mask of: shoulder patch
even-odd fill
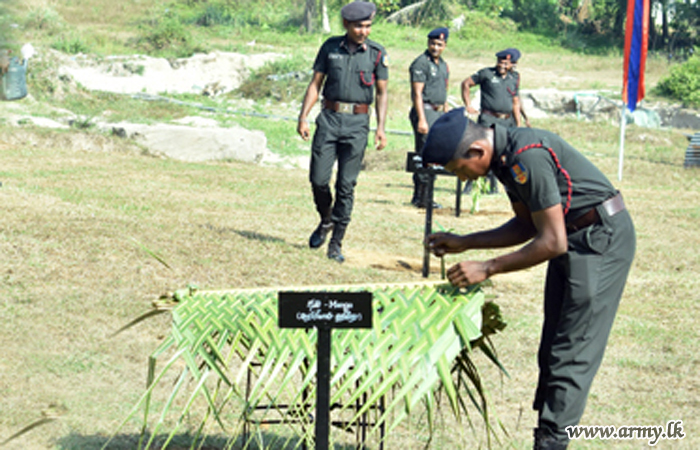
[[[388,54],[384,53],[383,54],[381,60],[383,66],[388,67],[389,67],[390,63],[390,60]]]
[[[524,184],[528,181],[529,175],[527,169],[520,163],[516,163],[515,165],[511,166],[510,170],[513,177],[516,182],[520,184]]]

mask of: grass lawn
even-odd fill
[[[81,133],[2,128],[0,138],[3,159],[0,194],[5,211],[0,237],[0,296],[1,341],[3,348],[0,410],[12,412],[0,415],[0,436],[6,437],[40,417],[42,410],[59,411],[61,418],[12,442],[22,448],[89,448],[114,429],[143,390],[147,357],[169,329],[167,317],[160,316],[111,339],[111,333],[149,307],[159,295],[194,283],[204,289],[411,281],[420,279],[423,214],[409,206],[410,176],[398,170],[373,170],[362,173],[357,192],[357,206],[345,245],[348,261],[343,265],[329,263],[321,251],[308,250],[306,240],[316,221],[305,171],[259,167],[236,163],[191,164],[143,156],[137,149],[108,138]],[[695,353],[698,288],[698,232],[700,171],[682,168],[685,138],[677,132],[628,128],[624,179],[615,183],[624,193],[638,230],[638,252],[602,368],[596,380],[582,425],[663,425],[669,420],[684,420],[685,440],[657,444],[662,448],[695,448],[698,444],[696,417],[699,359]],[[494,341],[512,378],[502,378],[482,360],[495,413],[510,435],[504,440],[516,448],[528,448],[535,419],[530,404],[536,379],[535,355],[540,324],[543,266],[495,278],[493,290],[509,325]],[[607,124],[553,122],[555,130],[567,136],[613,179],[617,177],[616,129]],[[465,232],[497,224],[509,217],[508,201],[501,195],[482,199],[480,213],[455,217],[448,211],[435,215],[441,227]],[[433,448],[468,448],[475,437],[466,425],[456,426],[446,411],[433,440]],[[418,418],[389,440],[390,446],[418,447],[428,432]],[[453,202],[454,178],[439,178],[437,196],[444,205]],[[607,441],[575,441],[571,448],[598,448]],[[642,441],[620,441],[614,447],[640,448]],[[144,248],[164,259],[170,268],[159,263]],[[474,257],[486,257],[493,252],[474,252]],[[439,278],[436,260],[431,278]],[[450,255],[447,265],[459,259]]]

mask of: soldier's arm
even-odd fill
[[[568,240],[566,232],[563,210],[559,203],[543,210],[531,213],[531,222],[535,230],[533,238],[526,245],[515,251],[486,261],[488,276],[498,273],[505,273],[525,269],[549,260],[565,253],[568,247]]]
[[[387,139],[385,131],[385,125],[388,106],[388,79],[381,79],[376,81],[375,85],[376,93],[376,101],[375,105],[377,120],[377,127],[375,135],[375,141],[376,149],[380,150],[387,146]]]
[[[561,255],[567,251],[567,237],[561,205],[557,204],[543,210],[532,213],[521,203],[513,203],[513,209],[516,215],[513,219],[497,229],[475,233],[461,237],[461,242],[454,244],[460,249],[483,248],[495,248],[518,243],[530,239],[527,244],[514,252],[508,253],[486,261],[463,261],[451,267],[447,272],[448,278],[452,284],[459,286],[465,286],[483,281],[496,274],[526,269]]]
[[[515,95],[517,96],[513,96],[512,102],[513,106],[513,114],[516,124],[517,128],[521,126],[521,105],[520,101],[519,96]]]
[[[471,106],[470,91],[471,87],[475,86],[476,84],[471,76],[464,80],[461,84],[461,93],[463,102],[468,112],[472,114],[476,114],[479,112]]]
[[[524,109],[523,103],[521,100],[520,105],[520,114],[523,121],[524,119],[525,124],[527,127],[531,127],[531,124],[528,118]]]
[[[412,98],[413,106],[416,112],[418,119],[417,127],[417,131],[422,134],[428,134],[428,127],[427,120],[425,114],[424,103],[422,99],[422,94],[425,84],[421,82],[412,82],[411,85]]]
[[[319,97],[323,83],[325,79],[325,74],[315,71],[306,91],[302,104],[301,111],[298,118],[297,132],[304,140],[308,140],[310,135],[310,129],[307,117]]]

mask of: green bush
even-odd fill
[[[79,33],[74,32],[60,34],[58,38],[51,43],[51,47],[56,50],[69,54],[87,53],[91,50],[90,46]]]
[[[484,42],[491,41],[500,39],[505,34],[517,32],[517,25],[511,20],[502,18],[481,12],[473,11],[465,14],[465,20],[464,25],[456,34],[461,38],[469,41]]]
[[[191,38],[191,34],[181,22],[177,18],[170,16],[164,16],[155,20],[152,20],[145,26],[140,29],[147,32],[142,37],[142,41],[155,49],[160,50],[173,46],[182,45],[189,45]]]
[[[301,20],[304,9],[304,5],[297,0],[290,6],[289,1],[275,0],[268,1],[248,0],[239,0],[235,2],[218,0],[180,7],[183,22],[203,27],[221,27],[238,29],[252,27],[256,30],[272,28],[277,30],[296,29],[301,25]]]
[[[516,21],[521,28],[531,30],[541,30],[557,28],[560,22],[558,14],[559,3],[555,0],[529,0],[521,2],[518,8],[503,12],[509,17]]]
[[[672,67],[668,76],[662,79],[658,84],[656,88],[657,93],[682,102],[684,106],[693,107],[700,107],[700,57],[696,56],[683,63]]]
[[[237,15],[227,8],[226,5],[209,3],[199,15],[196,20],[197,25],[208,27],[220,25],[229,26],[236,26],[236,19]]]

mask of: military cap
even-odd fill
[[[513,63],[517,62],[521,55],[520,51],[515,48],[507,48],[507,49],[500,51],[495,54],[498,59],[509,59]]]
[[[427,37],[430,39],[441,39],[445,41],[447,41],[448,40],[449,32],[448,28],[444,27],[440,27],[433,30],[429,33]]]
[[[368,20],[372,19],[376,11],[376,7],[374,3],[362,1],[358,0],[348,4],[341,9],[341,17],[349,22],[354,22]]]
[[[468,126],[469,121],[465,107],[451,109],[451,110],[439,117],[430,128],[426,141],[421,154],[423,163],[428,164],[437,164],[443,166],[452,160],[457,149]]]

